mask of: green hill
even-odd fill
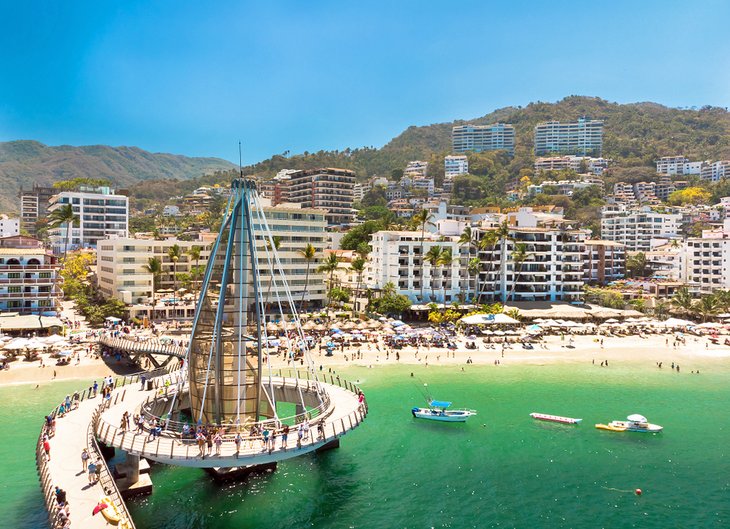
[[[48,146],[35,141],[13,141],[0,143],[0,212],[18,212],[18,192],[21,186],[28,190],[34,182],[47,185],[62,180],[77,178],[101,178],[109,180],[115,188],[133,188],[142,181],[174,178],[179,180],[195,178],[205,174],[233,168],[233,164],[219,158],[198,158],[162,153],[152,153],[135,147],[85,146]]]

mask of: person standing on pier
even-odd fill
[[[82,465],[83,471],[86,473],[88,464],[89,456],[88,452],[86,448],[85,447],[82,451],[81,455]]]

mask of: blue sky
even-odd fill
[[[284,151],[299,152],[383,144],[408,126],[479,117],[499,107],[557,100],[570,94],[595,95],[617,102],[654,101],[671,106],[730,106],[730,40],[727,36],[730,2],[718,1],[493,2],[489,1],[281,2],[108,1],[24,2],[4,0],[0,26],[0,140],[35,139],[50,144],[92,144],[133,145],[157,152],[220,157],[237,161],[237,141],[243,140],[245,162],[250,163]]]

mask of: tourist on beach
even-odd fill
[[[96,473],[96,463],[92,461],[88,465],[88,479],[89,483],[95,483]]]
[[[87,471],[89,456],[88,452],[86,448],[85,447],[82,451],[81,455],[82,465],[83,471],[86,472]]]

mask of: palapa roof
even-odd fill
[[[553,302],[514,302],[505,307],[505,311],[512,309],[517,309],[521,317],[528,319],[547,318],[573,320],[602,319],[616,318],[639,317],[644,316],[641,312],[630,309],[617,309],[588,304],[578,305],[574,305],[569,303]]]

